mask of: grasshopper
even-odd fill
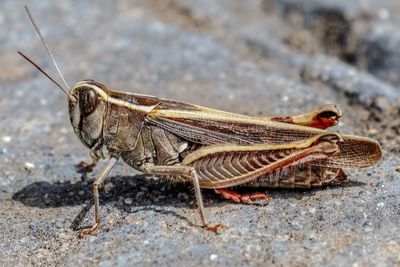
[[[203,227],[216,232],[225,225],[221,224],[212,225],[208,223],[204,210],[201,189],[213,189],[224,197],[237,202],[249,203],[257,199],[270,199],[266,194],[241,195],[228,189],[235,186],[244,186],[278,188],[312,188],[342,182],[347,178],[342,168],[360,168],[372,165],[381,159],[382,153],[377,140],[325,130],[337,123],[342,114],[338,105],[330,104],[300,115],[260,117],[242,115],[151,96],[113,91],[103,84],[92,80],[83,80],[70,87],[65,80],[36,23],[27,7],[25,7],[32,23],[65,86],[61,86],[39,66],[21,52],[18,53],[31,63],[67,95],[69,116],[74,132],[83,144],[89,149],[93,163],[82,163],[90,172],[100,160],[106,161],[93,181],[93,194],[95,210],[95,225],[80,232],[79,237],[95,233],[99,228],[100,222],[99,199],[99,189],[118,160],[122,159],[130,166],[146,174],[157,175],[173,181],[193,183],[197,205]]]

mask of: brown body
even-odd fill
[[[254,186],[296,188],[307,188],[323,186],[335,182],[341,182],[347,178],[341,168],[356,167],[367,167],[377,162],[381,157],[381,151],[378,143],[371,139],[349,135],[343,135],[325,130],[337,123],[341,115],[340,109],[335,105],[325,105],[308,113],[290,116],[256,117],[241,115],[155,97],[111,91],[103,84],[90,80],[81,81],[71,88],[63,77],[39,29],[27,7],[25,8],[44,46],[66,87],[62,87],[40,67],[21,52],[18,53],[32,64],[63,91],[68,96],[70,120],[75,133],[86,147],[91,150],[92,164],[83,164],[91,170],[101,158],[107,160],[97,175],[93,184],[96,223],[92,227],[81,232],[80,237],[97,231],[100,223],[99,202],[99,188],[109,174],[116,162],[121,158],[132,167],[145,173],[163,176],[182,182],[192,182],[195,190],[196,198],[203,226],[207,229],[217,231],[222,225],[211,226],[206,221],[200,188],[214,189],[218,193],[235,201],[250,203],[252,199],[266,198],[266,195],[243,196],[225,190],[233,186]],[[104,156],[104,150],[108,155]]]
[[[329,133],[321,128],[321,121],[316,121],[318,128],[293,124],[293,120],[285,119],[289,122],[279,122],[279,117],[252,117],[210,109],[194,105],[148,96],[110,91],[102,84],[92,81],[86,81],[77,84],[72,91],[71,95],[87,90],[93,90],[98,98],[98,108],[91,114],[81,119],[83,123],[78,124],[79,133],[87,132],[87,128],[96,130],[94,137],[98,141],[94,149],[101,150],[104,146],[112,153],[118,154],[127,164],[140,171],[145,171],[144,166],[163,166],[182,165],[195,167],[200,179],[200,186],[204,188],[222,188],[240,185],[246,185],[272,187],[313,187],[325,185],[335,181],[336,176],[341,182],[344,176],[339,170],[346,167],[364,167],[372,164],[381,158],[380,148],[376,141],[366,138],[343,135],[343,141],[338,142],[339,152],[326,159],[313,161],[305,164],[302,168],[293,168],[285,175],[269,175],[269,173],[256,173],[244,179],[236,179],[240,175],[250,173],[279,159],[279,152],[286,150],[282,148],[271,152],[268,146],[280,146],[297,142],[303,142],[310,138]],[[239,146],[249,148],[259,145],[252,151],[235,151]],[[102,127],[102,131],[95,129],[93,121],[98,121]],[[189,162],[184,160],[189,154],[192,158],[198,156],[196,160]],[[178,175],[174,179],[180,181],[192,181]],[[211,151],[210,147],[222,148],[220,152]],[[262,157],[269,153],[270,159],[262,161]],[[247,164],[259,160],[259,166]],[[328,111],[321,109],[314,117]],[[323,118],[327,125],[331,126],[333,120],[328,122]],[[276,177],[269,182],[266,177]],[[336,106],[336,113],[341,113]],[[307,119],[312,123],[312,117]],[[331,111],[328,115],[333,116]]]

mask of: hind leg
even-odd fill
[[[333,126],[337,124],[339,120],[342,115],[342,113],[338,105],[332,104],[326,104],[328,105],[323,105],[318,108],[311,111],[307,113],[295,115],[285,116],[272,116],[258,117],[258,118],[271,121],[275,121],[292,124],[306,126],[315,128],[326,129]]]
[[[267,202],[271,201],[272,199],[271,197],[265,194],[258,193],[250,194],[242,194],[223,188],[221,189],[214,189],[215,193],[216,193],[222,196],[223,198],[232,200],[233,201],[239,203],[249,204],[253,204],[254,199],[255,200],[264,200]]]

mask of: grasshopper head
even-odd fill
[[[102,131],[103,133],[103,123],[106,113],[107,105],[106,100],[108,95],[107,92],[108,91],[107,87],[100,83],[90,80],[84,80],[73,86],[69,93],[69,112],[70,120],[74,130],[75,134],[79,137],[83,144],[89,148],[100,148],[103,142]]]
[[[71,88],[64,78],[39,28],[27,6],[25,6],[28,15],[36,31],[40,38],[45,49],[62,80],[65,86],[65,87],[61,85],[42,68],[31,59],[21,52],[17,51],[21,56],[35,67],[52,82],[64,93],[68,96],[69,102],[69,114],[71,123],[75,133],[86,146],[92,149],[99,151],[103,143],[103,139],[102,135],[103,129],[103,121],[106,114],[108,90],[105,86],[92,80],[85,80],[78,83]]]

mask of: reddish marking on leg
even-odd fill
[[[229,199],[235,202],[239,203],[252,204],[254,199],[255,200],[264,200],[269,201],[273,198],[265,194],[256,193],[256,194],[243,195],[226,189],[214,189],[215,193],[219,194],[226,199]]]
[[[227,189],[215,189],[215,192],[218,194],[222,195],[223,198],[233,200],[231,201],[237,202],[241,202],[240,197],[241,199],[241,195],[235,192],[226,190]]]
[[[253,200],[265,200],[269,201],[273,199],[269,196],[265,194],[257,193],[259,194],[253,194],[249,195],[250,199]]]
[[[322,129],[326,129],[330,127],[334,126],[338,123],[338,119],[336,118],[318,118],[312,122],[310,126],[316,128]]]
[[[227,229],[228,227],[229,226],[223,224],[211,225],[207,225],[209,224],[205,225],[202,227],[210,231],[215,233],[216,234],[220,234],[220,229],[225,229],[223,228]]]

